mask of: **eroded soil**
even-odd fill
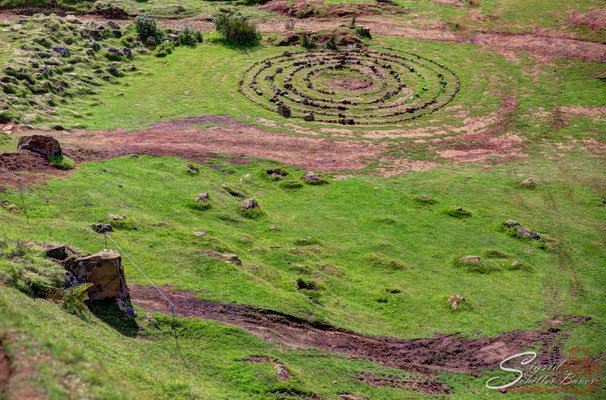
[[[454,335],[438,334],[431,338],[409,339],[400,339],[389,337],[369,337],[322,323],[310,322],[291,315],[247,305],[229,304],[201,300],[192,293],[164,288],[163,290],[176,306],[176,313],[185,317],[196,317],[214,320],[227,324],[238,326],[268,341],[276,341],[296,347],[313,347],[336,353],[346,354],[351,357],[367,358],[378,363],[430,375],[439,371],[456,372],[477,375],[483,370],[496,368],[503,359],[528,347],[538,345],[543,349],[559,349],[557,343],[560,336],[549,331],[520,331],[506,332],[494,337],[483,336],[471,338],[465,338]],[[131,298],[135,305],[148,310],[163,313],[171,313],[168,304],[154,288],[131,285],[130,290]],[[537,363],[556,363],[563,358],[561,352],[547,350],[538,353]]]

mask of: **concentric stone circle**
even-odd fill
[[[460,89],[460,81],[456,73],[446,66],[423,56],[410,52],[397,52],[389,47],[388,51],[364,49],[357,49],[349,51],[293,52],[286,51],[282,54],[256,62],[247,68],[239,84],[239,90],[246,98],[264,108],[290,118],[302,118],[307,121],[348,125],[370,125],[391,124],[415,119],[438,110],[452,101]]]

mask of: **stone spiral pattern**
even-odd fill
[[[456,73],[446,66],[415,53],[403,52],[357,49],[345,52],[330,51],[318,52],[288,52],[256,62],[246,69],[239,83],[239,91],[249,100],[270,111],[277,112],[286,117],[347,125],[370,125],[391,124],[419,118],[423,115],[434,112],[451,102],[460,89],[460,81]],[[331,86],[329,82],[347,81],[348,77],[355,78],[355,84],[345,87]]]

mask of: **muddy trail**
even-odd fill
[[[176,304],[176,314],[186,317],[196,317],[214,320],[227,324],[241,327],[265,340],[281,342],[296,347],[313,347],[358,358],[366,358],[381,364],[392,366],[401,369],[432,375],[439,371],[463,373],[477,375],[483,370],[497,368],[502,359],[517,353],[530,346],[539,345],[544,351],[539,352],[536,362],[542,364],[556,363],[562,359],[562,355],[559,351],[552,354],[549,349],[559,348],[558,343],[562,335],[557,327],[561,321],[552,320],[550,329],[543,331],[515,331],[503,333],[495,337],[462,338],[455,335],[436,334],[432,338],[409,339],[399,339],[388,337],[369,337],[322,323],[311,322],[291,315],[247,305],[230,304],[206,301],[198,298],[191,292],[177,291],[167,288],[163,291]],[[132,285],[130,289],[131,298],[135,305],[154,312],[170,313],[170,309],[166,302],[154,288]],[[584,321],[584,317],[580,317],[578,321]]]
[[[542,58],[571,57],[600,62],[606,61],[606,43],[581,40],[565,32],[540,31],[515,33],[486,31],[452,31],[447,24],[438,24],[421,27],[414,27],[407,21],[398,21],[387,15],[364,15],[358,17],[357,24],[369,27],[372,34],[438,41],[465,43],[492,47],[496,49],[525,51]],[[321,30],[331,30],[341,25],[350,23],[351,17],[294,19],[296,29],[311,32],[317,32]],[[183,24],[202,31],[210,31],[215,29],[210,16],[201,14],[194,17],[179,19],[159,19],[158,23],[161,27],[179,29]],[[260,33],[285,33],[285,20],[282,16],[266,20],[255,20]],[[0,22],[9,23],[23,17],[14,10],[0,10]],[[110,19],[99,15],[87,14],[78,17],[84,21],[106,21]],[[113,20],[121,25],[131,23],[131,19]]]

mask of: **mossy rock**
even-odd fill
[[[56,168],[64,170],[68,170],[76,168],[75,167],[75,163],[72,159],[65,155],[60,155],[62,156],[48,156],[48,159],[51,165]]]
[[[283,168],[280,167],[265,169],[261,172],[261,177],[267,178],[274,181],[278,181],[284,179],[289,176],[289,172]]]
[[[446,214],[452,217],[457,218],[467,218],[472,216],[471,212],[470,212],[462,207],[458,206],[454,206],[444,211]]]

